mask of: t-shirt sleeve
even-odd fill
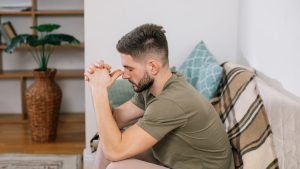
[[[139,126],[152,136],[158,141],[161,140],[164,136],[170,132],[175,129],[183,126],[186,124],[187,118],[185,114],[179,106],[175,103],[170,100],[166,99],[161,99],[151,103],[147,108],[143,117],[137,122],[138,126]]]
[[[131,102],[135,105],[143,110],[145,110],[145,103],[144,98],[142,94],[143,93],[137,93],[131,98]]]

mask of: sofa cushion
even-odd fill
[[[119,106],[132,98],[134,94],[134,92],[130,83],[130,82],[127,81],[129,80],[125,80],[121,79],[120,80],[116,80],[115,84],[113,85],[109,91],[109,98],[111,106],[114,108]]]
[[[195,88],[207,98],[209,99],[213,97],[216,91],[223,74],[223,70],[221,66],[219,65],[210,52],[203,41],[200,41],[196,46],[191,53],[180,67],[178,71],[185,75],[185,78],[186,76],[188,82],[192,84]]]

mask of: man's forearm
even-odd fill
[[[119,129],[122,129],[131,125],[135,124],[138,120],[139,117],[134,119],[125,119],[127,120],[122,119],[119,115],[120,115],[118,112],[113,109],[112,108],[113,116],[116,122]]]
[[[111,109],[109,104],[108,93],[107,89],[93,89],[92,93],[93,97],[94,108],[96,113],[97,126],[99,134],[103,143],[103,149],[104,151],[108,151],[116,145],[120,143],[121,139],[121,133],[114,118],[112,114]]]

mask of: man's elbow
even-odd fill
[[[110,161],[120,161],[125,159],[124,155],[122,155],[122,153],[118,151],[114,150],[110,150],[102,152],[104,153],[105,160],[106,159]]]

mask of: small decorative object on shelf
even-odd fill
[[[22,45],[26,45],[28,50],[31,52],[32,56],[38,65],[38,68],[33,70],[34,77],[34,81],[32,85],[28,88],[26,92],[26,96],[27,112],[28,112],[31,129],[32,136],[32,140],[38,142],[45,142],[54,141],[56,137],[57,124],[61,102],[62,92],[60,88],[54,80],[55,75],[57,70],[54,68],[48,68],[48,63],[50,58],[55,50],[55,46],[59,46],[65,44],[78,44],[81,42],[71,35],[50,33],[52,32],[60,27],[60,25],[54,24],[44,24],[40,25],[31,27],[33,29],[39,34],[35,35],[25,34],[16,35],[11,41],[8,46],[4,51],[8,53],[12,53],[16,48]]]
[[[16,36],[16,32],[13,27],[10,21],[6,21],[8,22],[5,22],[1,24],[0,25],[0,33],[3,37],[5,43],[9,44],[11,42],[12,38],[14,38]]]
[[[31,6],[32,6],[31,0],[1,0],[0,3],[0,11],[5,12],[11,12],[22,11],[26,11],[31,10]]]
[[[10,21],[9,21],[2,23],[4,30],[8,36],[10,40],[14,38],[17,34]]]

